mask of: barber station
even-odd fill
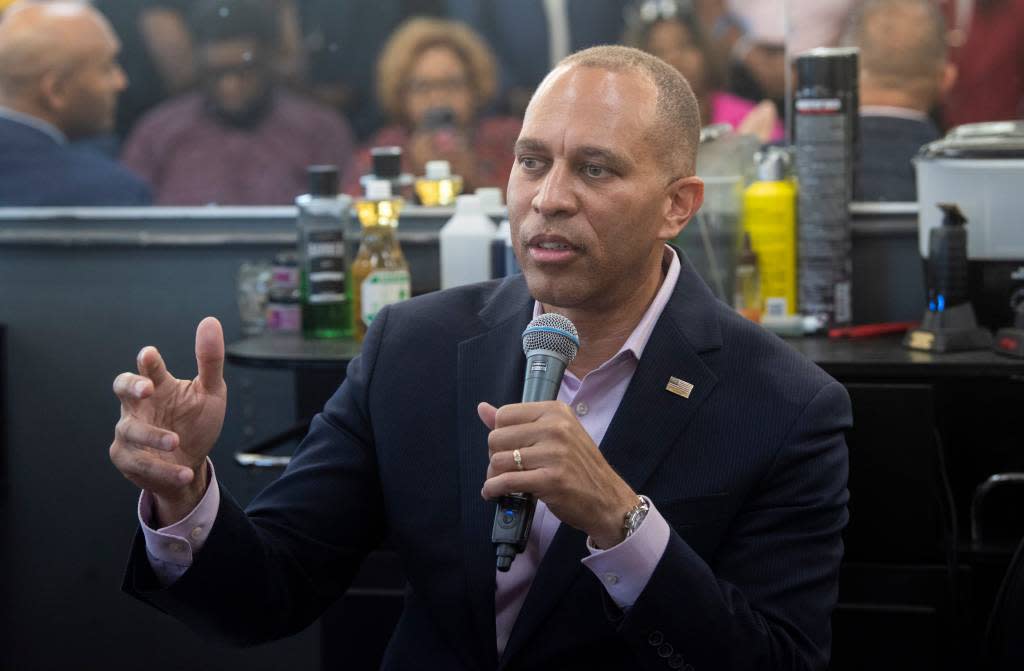
[[[726,0],[454,1],[179,0],[151,3],[0,1],[0,546],[1,669],[634,669],[1007,670],[1024,668],[1024,298],[1024,74],[1003,63],[1024,25],[1024,2]],[[983,77],[978,44],[987,44],[999,84]]]

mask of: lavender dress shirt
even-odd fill
[[[658,293],[629,337],[617,353],[581,380],[567,370],[557,398],[571,407],[581,424],[596,445],[600,444],[622,399],[656,323],[672,293],[682,267],[675,252],[666,246],[665,256],[670,265]],[[611,598],[620,608],[627,609],[635,603],[664,553],[670,534],[669,526],[654,505],[636,532],[617,545],[605,550],[596,549],[587,541],[588,556],[581,561],[600,581]],[[151,494],[144,490],[139,499],[139,517],[150,563],[160,583],[167,587],[185,573],[207,538],[217,514],[220,498],[212,462],[208,460],[210,479],[205,496],[191,513],[179,522],[159,529],[152,528],[153,510]],[[525,552],[518,556],[507,573],[496,572],[495,619],[499,657],[503,651],[538,567],[561,523],[542,501],[538,501],[531,535]],[[535,303],[534,317],[543,312],[540,303]]]

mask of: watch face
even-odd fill
[[[627,514],[625,525],[627,536],[631,534],[641,525],[649,510],[649,504],[641,498],[641,502]]]

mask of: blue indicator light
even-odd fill
[[[939,293],[938,298],[938,303],[937,308],[938,306],[938,311],[940,312],[944,311],[945,305],[945,299],[943,295]]]

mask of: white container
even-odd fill
[[[974,124],[953,129],[944,139],[926,146],[915,160],[919,207],[919,245],[922,258],[928,258],[929,230],[942,225],[943,215],[937,205],[941,203],[955,203],[967,219],[968,259],[979,261],[1002,260],[1018,261],[1024,258],[1024,228],[1020,224],[1021,195],[1024,188],[1024,123]]]
[[[485,213],[478,197],[474,195],[461,195],[456,198],[455,214],[442,228],[439,235],[441,289],[485,281],[491,279],[491,245],[497,229],[496,225]]]

